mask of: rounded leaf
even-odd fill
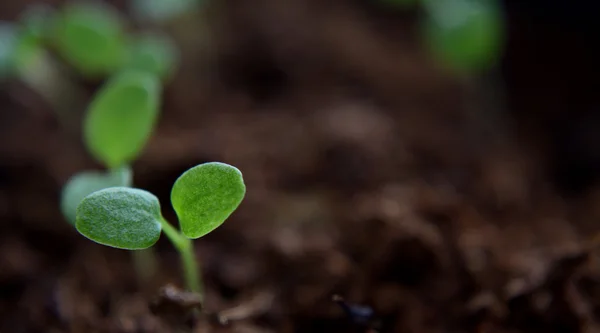
[[[430,0],[425,2],[428,15],[423,24],[423,33],[427,44],[435,57],[445,64],[455,69],[468,71],[485,69],[493,65],[499,57],[502,50],[503,36],[503,19],[501,10],[496,0],[450,0],[436,1]]]
[[[98,2],[83,2],[67,5],[57,19],[53,30],[53,34],[57,49],[64,58],[85,75],[94,76],[105,75],[117,69],[123,63],[125,52],[125,37],[122,19],[116,10],[108,5]]]
[[[175,68],[178,57],[178,51],[173,41],[168,36],[160,34],[144,34],[133,39],[130,45],[129,55],[124,68],[145,71],[149,72],[158,76],[164,80],[171,76]]]
[[[94,192],[105,188],[123,186],[131,186],[132,178],[132,170],[128,167],[122,167],[108,173],[96,171],[87,171],[81,172],[71,177],[63,188],[61,196],[61,210],[64,216],[71,224],[75,225],[76,219],[76,209],[80,202],[88,195]]]
[[[220,162],[212,162],[196,166],[183,173],[176,181],[171,191],[171,202],[178,217],[182,233],[189,238],[199,238],[211,232],[223,223],[238,207],[244,197],[246,189],[241,172],[235,167]]]
[[[113,168],[128,163],[137,158],[143,149],[153,130],[158,116],[160,100],[160,83],[157,77],[149,73],[141,72],[127,71],[119,74],[108,81],[97,94],[89,106],[84,122],[84,137],[87,148],[94,157],[108,167]]]
[[[158,241],[161,231],[161,216],[159,200],[152,194],[143,190],[124,187],[113,187],[94,192],[83,199],[77,209],[76,228],[84,236],[95,242],[112,247],[132,250],[149,248]]]

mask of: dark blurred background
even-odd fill
[[[334,293],[372,308],[377,319],[371,328],[380,332],[597,332],[600,312],[600,264],[595,251],[600,213],[598,179],[600,164],[599,40],[598,13],[591,1],[501,1],[502,42],[492,65],[471,71],[450,69],[431,53],[421,31],[424,14],[436,1],[318,0],[209,0],[166,21],[138,20],[128,1],[107,1],[128,17],[131,29],[159,28],[173,37],[181,53],[178,69],[166,86],[159,125],[141,158],[134,164],[134,184],[158,195],[167,216],[174,216],[167,201],[173,181],[189,167],[207,161],[221,161],[237,166],[244,174],[249,193],[239,210],[217,231],[195,242],[207,285],[205,310],[209,315],[193,323],[172,321],[150,312],[147,304],[161,284],[180,281],[177,257],[169,243],[161,239],[157,247],[162,267],[154,288],[145,291],[137,284],[127,252],[106,248],[84,239],[64,220],[59,209],[60,190],[70,176],[81,170],[100,168],[82,145],[80,123],[86,104],[102,82],[80,76],[57,56],[58,71],[70,80],[67,86],[53,80],[49,96],[18,78],[0,79],[0,332],[176,332],[180,324],[196,332],[365,332],[369,329],[354,323],[330,298]],[[59,9],[64,1],[0,1],[0,21],[16,21],[29,5],[44,3]],[[226,326],[215,323],[210,315],[241,304],[251,307],[251,314]],[[253,301],[267,297],[269,303],[260,307]]]

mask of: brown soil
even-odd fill
[[[597,99],[591,97],[586,75],[599,66],[576,56],[589,53],[576,38],[577,31],[558,32],[529,23],[528,11],[510,12],[511,30],[509,48],[499,73],[461,79],[434,66],[418,42],[415,11],[385,9],[366,1],[350,0],[228,1],[209,6],[203,16],[184,18],[168,27],[182,47],[183,62],[177,75],[167,88],[160,126],[141,159],[134,164],[135,184],[160,196],[166,216],[174,219],[168,203],[170,187],[178,175],[192,165],[216,159],[238,166],[244,174],[249,194],[239,210],[217,231],[195,242],[206,285],[205,306],[200,316],[192,317],[185,307],[150,311],[162,285],[181,285],[178,257],[169,243],[162,238],[156,248],[161,268],[154,280],[143,285],[135,278],[129,253],[97,245],[81,237],[61,216],[57,205],[61,187],[71,174],[87,168],[97,168],[82,146],[77,127],[80,115],[59,115],[35,93],[19,82],[1,83],[0,98],[0,332],[349,332],[538,332],[597,332],[600,309],[600,262],[594,249],[599,194],[593,182],[599,169]],[[376,319],[370,329],[353,322],[331,298],[341,294],[349,303],[373,307]],[[10,19],[23,8],[26,2],[0,3],[3,18]],[[558,79],[546,72],[567,73],[573,65],[582,70]],[[572,50],[565,61],[556,46]],[[80,82],[89,94],[96,84]],[[218,322],[219,315],[230,316],[228,324]]]

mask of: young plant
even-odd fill
[[[222,224],[239,206],[245,195],[246,189],[241,172],[235,167],[219,162],[212,162],[198,165],[184,172],[174,183],[171,193],[171,203],[179,221],[179,231],[162,217],[159,201],[153,194],[143,190],[125,187],[113,187],[94,192],[83,199],[77,208],[76,221],[76,228],[84,236],[95,242],[115,248],[131,250],[147,249],[156,243],[162,231],[180,253],[187,289],[202,295],[202,284],[191,240],[199,238],[211,232]]]
[[[89,194],[105,188],[119,186],[128,187],[132,186],[132,171],[129,164],[140,155],[154,129],[159,113],[161,86],[159,79],[156,75],[142,71],[125,71],[116,75],[107,82],[97,94],[90,104],[84,119],[84,142],[91,155],[106,167],[107,171],[84,171],[72,176],[62,190],[61,207],[62,213],[70,223],[75,224],[76,220],[76,208],[83,198]],[[138,277],[143,281],[147,281],[155,273],[157,264],[152,251],[141,251],[134,254],[133,259]]]
[[[88,150],[94,158],[106,166],[108,172],[92,171],[87,171],[74,175],[64,187],[61,203],[63,214],[71,223],[75,224],[75,210],[80,201],[87,195],[93,192],[107,187],[120,186],[131,186],[131,171],[129,165],[141,153],[155,126],[158,116],[160,101],[161,84],[156,76],[143,72],[128,71],[117,75],[106,83],[89,106],[84,121],[84,142]]]

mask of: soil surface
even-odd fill
[[[432,62],[418,39],[418,10],[390,8],[372,1],[346,0],[230,1],[208,4],[201,14],[189,14],[166,27],[182,48],[182,65],[166,89],[160,125],[142,157],[134,165],[134,185],[158,194],[167,218],[176,221],[168,203],[171,185],[181,172],[204,161],[221,161],[235,165],[243,172],[248,190],[241,208],[219,229],[194,243],[206,285],[205,304],[201,313],[191,311],[195,299],[175,289],[182,284],[178,256],[165,238],[154,248],[160,267],[150,282],[137,280],[129,252],[100,246],[83,238],[62,217],[59,210],[60,187],[79,170],[100,168],[83,149],[78,126],[83,110],[61,114],[22,82],[3,82],[0,87],[0,332],[121,332],[125,333],[176,332],[382,332],[424,333],[461,332],[600,332],[600,258],[596,252],[600,193],[595,183],[600,164],[599,106],[590,77],[599,69],[579,25],[553,29],[551,23],[563,13],[555,10],[543,18],[508,1],[509,39],[507,53],[497,70],[480,76],[455,75]],[[0,3],[1,19],[13,19],[29,1]],[[71,74],[86,100],[98,85]]]

